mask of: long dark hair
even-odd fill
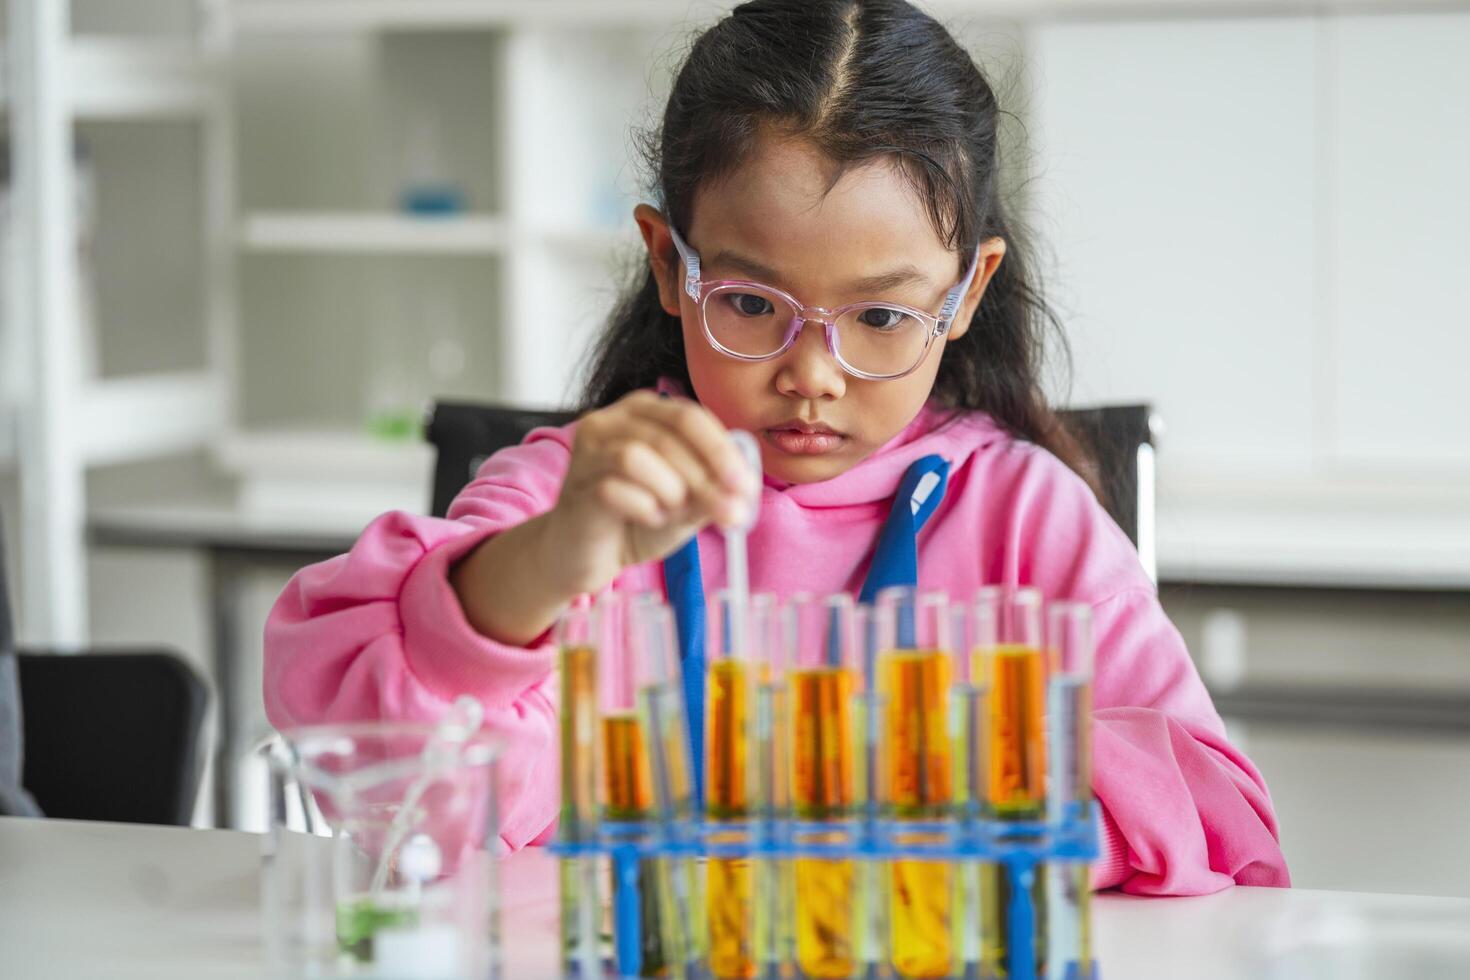
[[[841,169],[880,157],[892,157],[926,203],[934,226],[950,249],[967,249],[992,236],[1003,239],[1008,247],[964,335],[946,345],[930,399],[943,408],[985,411],[1015,436],[1048,448],[1097,488],[1093,468],[1082,447],[1047,405],[1042,388],[1047,338],[1054,333],[1063,365],[1067,350],[1056,317],[1034,286],[1031,251],[1000,199],[998,130],[1001,115],[994,92],[970,56],[938,22],[902,0],[751,0],[698,36],[674,83],[660,128],[645,140],[645,155],[670,222],[687,231],[696,188],[731,172],[748,157],[764,125],[809,139]],[[618,303],[592,355],[582,408],[599,408],[664,376],[681,381],[691,393],[680,324],[660,303],[655,280],[645,262]]]

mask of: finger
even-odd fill
[[[660,425],[672,432],[690,449],[710,475],[711,481],[738,492],[749,492],[753,484],[747,466],[725,427],[705,408],[689,401],[676,399],[653,398],[630,401],[627,408],[635,416]]]
[[[631,418],[626,421],[624,431],[652,448],[666,464],[677,473],[686,489],[686,499],[682,502],[687,511],[682,517],[695,516],[725,524],[740,522],[747,504],[745,493],[736,491],[719,482],[683,439],[671,429],[642,419]]]
[[[598,481],[596,493],[600,503],[615,515],[622,519],[650,529],[660,529],[666,526],[668,518],[657,499],[649,490],[620,476],[608,475]]]
[[[610,448],[612,472],[619,477],[641,487],[653,495],[665,512],[677,512],[684,508],[693,491],[686,475],[679,466],[664,456],[657,448],[635,431]],[[648,432],[647,437],[658,438],[658,432]]]
[[[718,511],[721,505],[718,488],[712,489],[708,473],[674,432],[627,410],[628,397],[622,403],[589,415],[579,425],[573,448],[573,462],[567,480],[593,485],[605,475],[614,474],[641,484],[646,473],[648,479],[645,488],[653,492],[666,511],[682,511],[695,499],[699,516]],[[690,515],[679,513],[681,520]]]

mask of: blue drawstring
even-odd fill
[[[685,704],[689,723],[689,739],[692,762],[695,800],[703,800],[704,742],[704,727],[703,722],[706,661],[705,646],[706,612],[697,536],[662,561],[666,595],[674,610],[681,657]]]
[[[881,590],[893,586],[917,587],[918,575],[916,538],[919,531],[936,510],[947,488],[949,463],[937,454],[918,459],[906,471],[901,481],[889,514],[879,535],[870,567],[859,595],[859,603],[872,604]]]

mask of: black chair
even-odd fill
[[[0,815],[17,816],[38,816],[35,802],[22,786],[23,727],[16,659],[13,648],[13,635],[6,593],[4,548],[0,546]]]
[[[21,650],[16,654],[23,753],[22,785],[47,817],[181,825],[189,824],[200,777],[199,741],[208,699],[205,684],[180,656],[164,651],[50,653]],[[9,645],[9,605],[4,580],[0,575],[0,651]]]
[[[20,654],[18,658],[24,721],[24,785],[48,817],[187,826],[191,818],[200,776],[199,739],[207,704],[206,686],[189,665],[175,654],[159,651]]]
[[[1150,577],[1156,581],[1154,523],[1154,439],[1158,436],[1159,423],[1151,405],[1141,404],[1064,410],[1060,414],[1069,430],[1090,453],[1094,461],[1105,508],[1137,548],[1142,562]]]
[[[520,443],[530,431],[539,427],[565,425],[577,416],[574,412],[549,410],[538,411],[491,405],[459,402],[440,402],[435,404],[425,426],[425,439],[436,447],[436,462],[433,476],[431,514],[441,517],[446,514],[453,499],[470,481],[486,458],[498,450]]]
[[[1153,444],[1157,426],[1152,408],[1144,404],[1066,410],[1060,414],[1071,433],[1093,454],[1106,509],[1139,550],[1140,557],[1151,578],[1155,577],[1153,525],[1154,507]],[[432,492],[432,514],[443,517],[456,494],[470,481],[486,457],[502,448],[517,444],[535,427],[565,425],[577,416],[571,411],[529,411],[507,407],[458,402],[438,402],[425,425],[425,437],[437,450]]]

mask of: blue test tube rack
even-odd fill
[[[950,862],[962,868],[980,864],[1002,868],[1008,882],[1005,980],[1039,980],[1035,953],[1038,921],[1032,886],[1040,869],[1049,864],[1086,865],[1099,854],[1096,805],[1091,799],[1056,801],[1043,820],[995,819],[975,799],[958,805],[944,817],[922,820],[890,818],[871,798],[857,812],[838,820],[809,821],[770,810],[738,820],[707,820],[698,804],[674,814],[667,806],[643,821],[586,820],[578,833],[563,833],[548,849],[561,860],[605,859],[611,870],[611,954],[597,978],[638,978],[643,970],[641,869],[650,861],[680,864],[703,858],[745,858],[776,861],[806,857],[873,862],[912,859]],[[1074,980],[1102,980],[1097,961],[1048,965],[1047,976]],[[996,980],[980,973],[981,964],[962,959],[952,980]],[[799,977],[794,964],[782,964],[774,977],[767,972],[760,980],[782,980]],[[685,980],[707,980],[704,963],[685,963]],[[881,972],[859,971],[863,980],[892,980],[894,973]],[[961,911],[978,929],[978,909]],[[869,731],[869,766],[876,733]],[[568,966],[580,980],[593,979]]]
[[[606,824],[592,840],[554,842],[548,850],[561,857],[607,857],[613,870],[613,963],[607,965],[609,977],[637,978],[640,973],[641,902],[638,887],[640,861],[649,858],[751,857],[756,858],[824,857],[869,860],[916,858],[993,863],[1004,867],[1011,887],[1008,917],[1009,980],[1038,980],[1033,946],[1036,921],[1031,885],[1039,867],[1048,862],[1084,863],[1098,857],[1098,839],[1092,806],[1073,808],[1060,823],[997,821],[975,816],[925,822],[897,821],[871,816],[846,821],[847,834],[831,835],[845,825],[784,819],[750,820],[747,842],[736,845],[709,844],[703,819]],[[1102,980],[1096,963],[1067,963],[1065,980]],[[801,837],[820,834],[838,838],[841,843],[792,843]],[[728,835],[730,824],[709,825]]]

